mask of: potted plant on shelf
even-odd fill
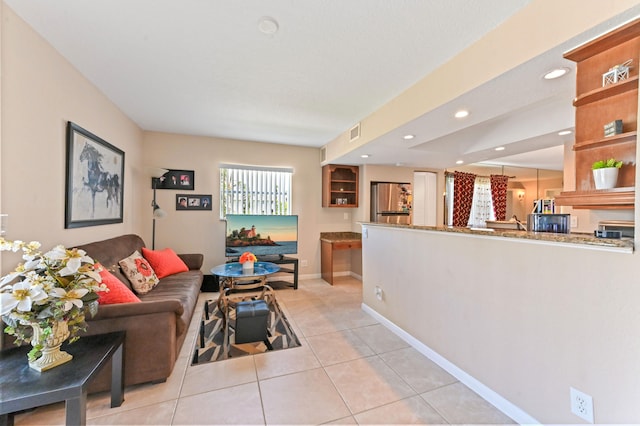
[[[600,160],[593,163],[592,168],[595,186],[597,190],[604,189],[610,189],[615,187],[617,182],[618,174],[619,169],[623,166],[623,162],[612,158],[607,160]]]

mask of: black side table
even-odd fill
[[[86,425],[86,415],[87,389],[89,384],[110,359],[112,360],[111,407],[119,407],[124,400],[124,345],[125,331],[106,334],[82,337],[73,344],[65,344],[62,349],[73,355],[73,359],[69,362],[44,372],[39,372],[28,367],[27,354],[31,347],[30,345],[7,349],[0,352],[0,425],[13,425],[13,413],[23,410],[66,400],[66,425]]]

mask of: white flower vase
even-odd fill
[[[67,321],[59,321],[53,325],[51,334],[45,338],[43,342],[42,355],[34,361],[29,361],[30,368],[42,372],[63,364],[71,360],[73,356],[65,352],[60,350],[61,344],[68,338],[70,334]],[[40,341],[43,331],[36,322],[31,324],[33,330],[32,345]]]
[[[595,186],[596,190],[606,189],[610,189],[615,188],[617,183],[618,173],[619,169],[615,167],[609,167],[607,168],[593,169],[593,174]]]
[[[242,264],[242,269],[244,274],[252,274],[254,269],[254,262],[252,261],[247,261]]]

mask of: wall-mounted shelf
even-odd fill
[[[322,207],[351,208],[358,207],[359,193],[359,167],[347,165],[325,165],[322,169],[322,179],[323,183],[322,194]]]
[[[576,151],[610,145],[615,145],[626,142],[631,143],[635,143],[637,136],[637,131],[632,131],[599,139],[580,142],[575,143],[572,150]]]
[[[635,196],[635,189],[632,187],[616,188],[609,190],[577,191],[563,192],[555,198],[555,204],[562,206],[572,206],[577,209],[630,209],[634,208]]]
[[[573,148],[575,155],[575,191],[562,192],[555,200],[557,205],[586,209],[633,209],[635,204],[635,189],[638,101],[639,74],[637,65],[640,58],[640,19],[637,19],[564,54],[564,58],[577,62],[576,89],[576,97],[573,103],[576,111],[575,128],[575,142]],[[610,190],[595,190],[591,167],[594,162],[612,158],[622,161],[623,165],[618,174],[618,187]],[[629,59],[632,65],[624,79],[615,83],[603,85],[603,75],[615,66],[626,63]],[[604,137],[604,126],[615,120],[621,120],[623,125],[622,134]]]
[[[575,98],[573,104],[575,107],[582,106],[618,95],[638,88],[638,76],[636,75],[620,82],[599,88],[583,94]]]

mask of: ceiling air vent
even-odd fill
[[[350,129],[349,134],[349,142],[352,142],[360,137],[360,129],[361,125],[362,124],[358,123]]]
[[[326,147],[322,147],[321,150],[321,162],[327,161],[326,160]]]

